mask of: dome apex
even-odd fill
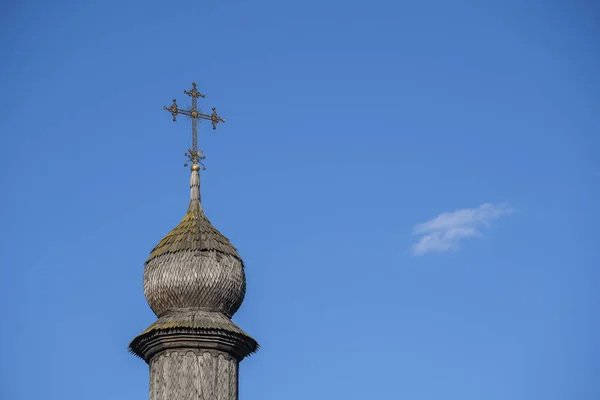
[[[195,207],[190,207],[180,223],[159,242],[150,253],[147,263],[158,256],[169,253],[174,253],[182,251],[199,251],[201,252],[214,251],[229,255],[241,261],[241,259],[236,249],[224,235],[223,235],[213,226],[205,215],[203,210],[199,204]]]

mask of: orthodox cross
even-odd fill
[[[193,81],[191,90],[184,90],[184,93],[192,98],[192,106],[188,109],[179,109],[175,98],[170,107],[165,106],[164,109],[170,112],[173,117],[173,121],[176,121],[178,115],[183,115],[192,119],[192,148],[185,154],[194,165],[202,164],[202,160],[206,158],[202,155],[202,151],[198,151],[198,120],[201,119],[210,120],[212,123],[213,129],[216,129],[217,124],[220,122],[225,122],[225,120],[218,116],[215,108],[212,108],[212,114],[203,114],[197,107],[197,99],[200,97],[205,98],[205,95],[199,92],[196,87],[196,83]]]

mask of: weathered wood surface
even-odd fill
[[[218,352],[180,349],[176,351],[166,351],[153,358],[150,364],[150,400],[238,400],[238,362],[227,354]]]

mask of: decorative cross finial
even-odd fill
[[[188,109],[179,109],[175,98],[173,100],[173,104],[169,107],[165,106],[164,109],[170,112],[173,117],[173,121],[176,121],[178,115],[183,115],[192,119],[192,148],[185,154],[194,165],[198,165],[200,163],[204,170],[204,166],[201,161],[206,157],[201,155],[202,151],[198,152],[198,120],[203,119],[211,121],[214,131],[218,123],[226,121],[218,115],[215,108],[212,108],[212,114],[210,115],[201,113],[197,106],[197,99],[200,97],[205,98],[205,95],[199,92],[196,87],[196,83],[192,81],[192,90],[184,90],[184,93],[192,98],[192,106]],[[187,161],[185,165],[187,167]]]
[[[204,170],[206,169],[202,161],[207,157],[201,154],[204,152],[201,150],[197,152],[192,151],[194,150],[188,149],[188,151],[184,154],[188,159],[188,161],[183,165],[186,167],[188,166],[188,162],[191,162],[193,166],[194,165],[198,165]]]

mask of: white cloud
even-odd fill
[[[416,225],[413,231],[413,235],[421,235],[420,240],[412,246],[413,255],[422,255],[430,252],[457,251],[461,239],[472,237],[479,237],[483,234],[476,228],[483,226],[489,226],[490,221],[494,220],[502,216],[511,214],[514,211],[508,206],[503,204],[499,205],[486,203],[476,208],[457,210],[449,213],[445,212],[426,222]]]

